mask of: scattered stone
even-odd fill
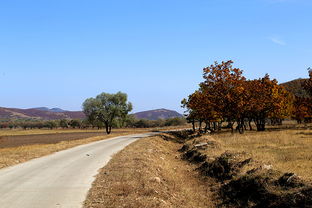
[[[189,150],[189,146],[190,145],[184,144],[181,149],[177,150],[180,152],[184,152],[188,150]]]
[[[161,179],[158,177],[154,177],[150,178],[150,181],[153,182],[157,183],[161,183]]]
[[[242,167],[246,165],[252,161],[252,159],[250,158],[243,160],[241,160],[233,154],[228,152],[225,152],[220,156],[209,162],[207,161],[202,164],[198,169],[203,175],[212,177],[222,181],[231,179],[239,173]]]
[[[274,167],[272,165],[268,165],[264,164],[262,167],[262,169],[266,170],[270,170]]]
[[[231,205],[242,207],[266,207],[271,208],[294,207],[312,207],[312,187],[309,183],[304,183],[295,173],[286,173],[281,176],[280,172],[272,170],[259,169],[259,170],[250,174],[246,174],[231,180],[226,184],[223,185],[220,190],[220,194],[224,200],[224,204]]]
[[[205,161],[207,157],[207,155],[203,154],[199,151],[196,149],[192,149],[190,150],[189,150],[183,154],[182,158],[186,160],[190,160],[188,161],[195,163],[200,163]]]
[[[158,199],[161,200],[159,201],[166,205],[168,203],[162,199]]]
[[[199,149],[203,150],[207,149],[209,144],[208,145],[208,141],[207,143],[201,143],[194,145],[194,147]]]
[[[278,184],[284,187],[289,188],[294,188],[303,187],[305,185],[301,178],[295,174],[293,173],[286,173],[278,179]]]

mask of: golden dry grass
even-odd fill
[[[214,197],[210,191],[211,181],[203,181],[196,171],[192,170],[196,167],[180,159],[180,154],[177,150],[182,146],[179,144],[164,140],[160,137],[151,137],[136,141],[114,156],[110,162],[101,170],[89,193],[84,206],[85,208],[116,207],[138,208],[153,207],[160,207],[169,208],[178,207],[186,208],[215,207]]]
[[[102,129],[99,130],[95,129],[52,129],[29,129],[25,130],[20,128],[18,129],[4,129],[0,130],[0,136],[8,136],[27,135],[47,134],[67,133],[71,133],[88,132],[95,132],[104,133],[104,130]],[[149,129],[140,129],[128,128],[124,128],[122,129],[113,129],[113,132],[116,131],[120,132],[125,131],[142,131],[151,130]]]
[[[222,149],[210,150],[210,154],[217,155],[226,150],[233,152],[245,152],[251,155],[252,158],[260,163],[268,165],[272,165],[272,168],[283,172],[292,172],[297,174],[308,180],[312,180],[312,129],[307,129],[303,130],[299,129],[290,129],[286,130],[266,132],[247,132],[243,135],[226,133],[213,135],[214,138],[222,144]]]
[[[92,142],[110,138],[118,136],[125,135],[133,134],[143,132],[140,130],[133,130],[131,131],[116,133],[110,135],[106,135],[87,138],[83,139],[66,141],[62,141],[55,144],[38,144],[21,146],[17,147],[5,148],[0,148],[0,168],[2,168],[20,163],[36,158],[40,157],[59,151],[83,144],[86,144]]]

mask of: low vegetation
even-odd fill
[[[110,162],[100,171],[92,187],[84,204],[84,208],[96,208],[105,207],[109,208],[122,207],[128,208],[147,207],[160,207],[167,208],[174,207],[178,208],[203,207],[214,207],[216,204],[215,197],[210,189],[214,181],[202,181],[198,173],[193,171],[195,166],[180,160],[180,156],[178,149],[182,146],[176,143],[166,141],[159,137],[152,137],[139,140],[129,146],[114,156]]]
[[[193,134],[192,131],[187,132],[173,133],[163,136],[166,140],[178,142],[184,144],[180,150],[182,159],[197,165],[196,170],[201,174],[203,178],[209,180],[213,179],[218,183],[217,190],[221,203],[217,206],[226,207],[308,207],[312,206],[312,181],[311,174],[312,168],[311,157],[312,143],[311,139],[312,129],[298,130],[289,130],[266,132],[255,132],[242,135],[235,135],[227,133],[223,134],[217,134],[212,137],[198,134]]]
[[[311,171],[312,173],[312,128],[308,129],[298,129],[278,130],[258,133],[256,132],[250,132],[244,135],[235,135],[228,133],[212,135],[213,137],[222,143],[223,149],[227,151],[244,152],[248,152],[254,160],[263,162],[264,164],[272,166],[273,168],[283,172],[293,172],[308,180],[312,180]]]
[[[26,130],[25,134],[30,131],[34,130],[34,132],[46,132],[50,130],[53,130],[57,132],[61,132],[65,131],[68,132],[75,131],[79,129],[85,131],[89,131],[102,130],[103,133],[104,125],[100,122],[91,122],[85,119],[83,120],[76,119],[70,120],[65,119],[44,121],[42,120],[12,120],[0,120],[0,136],[5,132],[23,132],[19,130]],[[186,124],[186,118],[173,118],[153,120],[137,119],[133,115],[128,115],[124,121],[116,120],[113,122],[112,127],[117,129],[124,128],[148,128],[161,127],[180,126]]]
[[[85,207],[230,207],[312,207],[312,179],[311,175],[312,167],[311,157],[312,147],[312,126],[304,126],[300,125],[295,129],[282,129],[272,128],[265,132],[250,131],[243,134],[233,134],[229,132],[207,135],[189,130],[163,133],[159,136],[142,139],[132,144],[114,156],[107,166],[102,169],[96,179],[85,203]]]

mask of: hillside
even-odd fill
[[[133,114],[136,118],[141,119],[153,120],[164,119],[179,117],[183,117],[182,115],[175,111],[164,109],[155,109],[157,110],[152,110],[140,112]]]
[[[65,112],[67,111],[59,108],[52,108],[50,109],[46,107],[38,107],[36,108],[31,108],[33,109],[45,111],[54,112]]]
[[[298,79],[297,79],[287,82],[280,84],[283,86],[290,92],[291,92],[295,95],[299,97],[309,97],[309,96],[303,88],[302,85],[306,79],[300,79],[302,78]]]
[[[80,119],[85,117],[84,113],[80,111],[68,111],[56,112],[50,111],[54,109],[50,109],[46,110],[46,109],[42,110],[34,108],[30,109],[5,108],[1,107],[0,108],[0,119],[13,119],[11,118],[20,119],[37,119],[44,120],[65,119]]]
[[[82,111],[66,111],[58,108],[54,108],[50,109],[45,107],[33,108],[28,109],[8,108],[0,107],[0,119],[34,119],[45,120],[68,119],[82,119],[86,117]],[[164,109],[158,109],[156,110],[152,110],[140,112],[133,114],[136,118],[141,119],[153,120],[164,119],[179,117],[183,117],[182,115],[175,111]]]

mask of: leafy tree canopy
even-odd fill
[[[116,119],[125,119],[127,115],[132,109],[132,104],[129,102],[127,102],[127,94],[121,92],[115,93],[117,94],[102,93],[98,95],[94,98],[87,98],[83,104],[83,110],[86,115],[91,123],[102,122],[105,126],[107,135],[111,133],[111,129],[113,124]]]

